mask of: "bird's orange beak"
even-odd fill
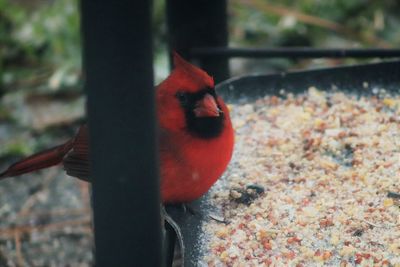
[[[208,94],[205,94],[203,98],[196,103],[194,110],[193,110],[196,117],[219,117],[222,111],[219,109],[215,99],[212,95]]]

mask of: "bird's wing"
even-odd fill
[[[74,177],[78,178],[82,180],[89,181],[89,149],[88,130],[86,125],[82,125],[80,129],[74,140],[73,146],[69,153],[67,154],[63,160],[63,164],[67,174]]]

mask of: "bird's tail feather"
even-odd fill
[[[27,173],[45,168],[56,165],[61,163],[66,154],[71,150],[74,144],[74,139],[72,139],[63,144],[32,155],[13,164],[6,170],[0,174],[0,180],[9,177],[11,177]]]

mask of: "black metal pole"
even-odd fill
[[[151,1],[142,1],[120,0],[116,1],[96,0],[81,0],[85,79],[85,86],[88,97],[88,114],[90,142],[91,178],[93,182],[93,198],[96,266],[102,267],[119,266],[161,266],[161,237],[159,203],[160,203],[156,141],[156,127],[153,82],[152,59]]]
[[[228,43],[227,14],[227,4],[226,0],[167,0],[166,3],[167,18],[169,45],[170,50],[175,50],[187,59],[191,59],[191,49],[195,47],[213,46],[226,47]],[[229,77],[229,69],[227,59],[221,58],[210,58],[198,58],[201,67],[214,77],[217,83]]]
[[[193,56],[203,58],[203,57],[220,58],[247,57],[245,58],[350,58],[395,57],[400,57],[400,49],[362,48],[358,49],[358,48],[351,49],[351,48],[344,49],[332,48],[320,48],[298,47],[276,48],[238,48],[216,47],[193,47],[190,52]]]

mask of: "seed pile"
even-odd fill
[[[341,92],[328,93],[311,88],[302,95],[287,94],[283,97],[267,96],[252,103],[231,105],[231,114],[236,133],[235,153],[229,168],[224,176],[213,188],[210,195],[213,205],[221,209],[225,223],[211,220],[202,225],[205,232],[202,245],[206,250],[203,262],[209,266],[355,266],[400,266],[400,96],[358,96]]]

